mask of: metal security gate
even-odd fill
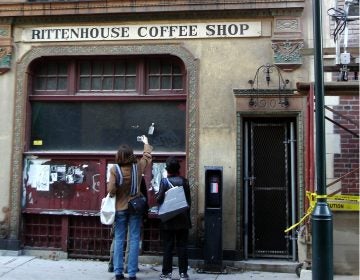
[[[244,235],[245,249],[245,258],[249,257],[254,258],[259,257],[296,259],[295,250],[295,238],[285,235],[284,230],[295,221],[296,217],[295,204],[295,145],[294,123],[290,120],[273,120],[259,119],[246,121],[244,127],[245,142],[244,149],[245,170],[244,191],[245,237]]]

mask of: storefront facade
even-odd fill
[[[39,3],[7,4],[1,24],[1,42],[9,57],[8,63],[3,61],[3,73],[0,77],[0,86],[4,103],[1,109],[3,116],[1,149],[4,165],[0,172],[4,181],[0,193],[3,216],[1,222],[0,248],[9,250],[34,249],[62,251],[72,257],[107,257],[110,240],[108,227],[101,225],[98,216],[100,202],[106,191],[106,174],[119,144],[125,142],[133,146],[137,154],[141,155],[141,147],[135,137],[146,133],[153,124],[154,131],[148,136],[153,147],[154,164],[145,176],[148,188],[156,188],[166,157],[173,154],[181,159],[183,175],[189,178],[192,192],[191,258],[203,258],[204,240],[206,233],[207,183],[206,170],[214,168],[221,171],[222,210],[221,215],[222,250],[224,259],[275,258],[294,261],[298,259],[294,231],[284,235],[284,230],[298,220],[304,212],[305,182],[305,139],[309,112],[307,95],[296,91],[296,83],[311,81],[310,58],[302,56],[301,49],[308,45],[309,29],[305,23],[311,15],[304,1],[290,0],[259,3],[204,1],[198,5],[187,1],[145,1],[140,3],[132,1],[82,1],[63,3]],[[144,225],[142,250],[144,254],[160,254],[158,219],[149,218]]]

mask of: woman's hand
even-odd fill
[[[142,141],[144,144],[148,144],[148,138],[144,135],[140,136],[142,137]]]

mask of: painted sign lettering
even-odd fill
[[[180,39],[203,38],[253,37],[257,37],[261,36],[261,22],[230,22],[208,23],[171,24],[143,25],[132,25],[122,26],[118,25],[112,26],[89,26],[67,27],[41,27],[25,28],[23,32],[22,40],[26,42],[70,41],[112,40],[129,40]]]

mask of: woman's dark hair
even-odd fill
[[[179,172],[180,166],[179,161],[173,156],[171,156],[167,158],[166,163],[166,169],[168,173],[173,174],[178,174]]]
[[[129,164],[136,163],[137,161],[136,157],[133,152],[133,150],[129,145],[123,144],[119,146],[119,147],[115,157],[115,161],[116,163],[121,165],[125,164]]]

